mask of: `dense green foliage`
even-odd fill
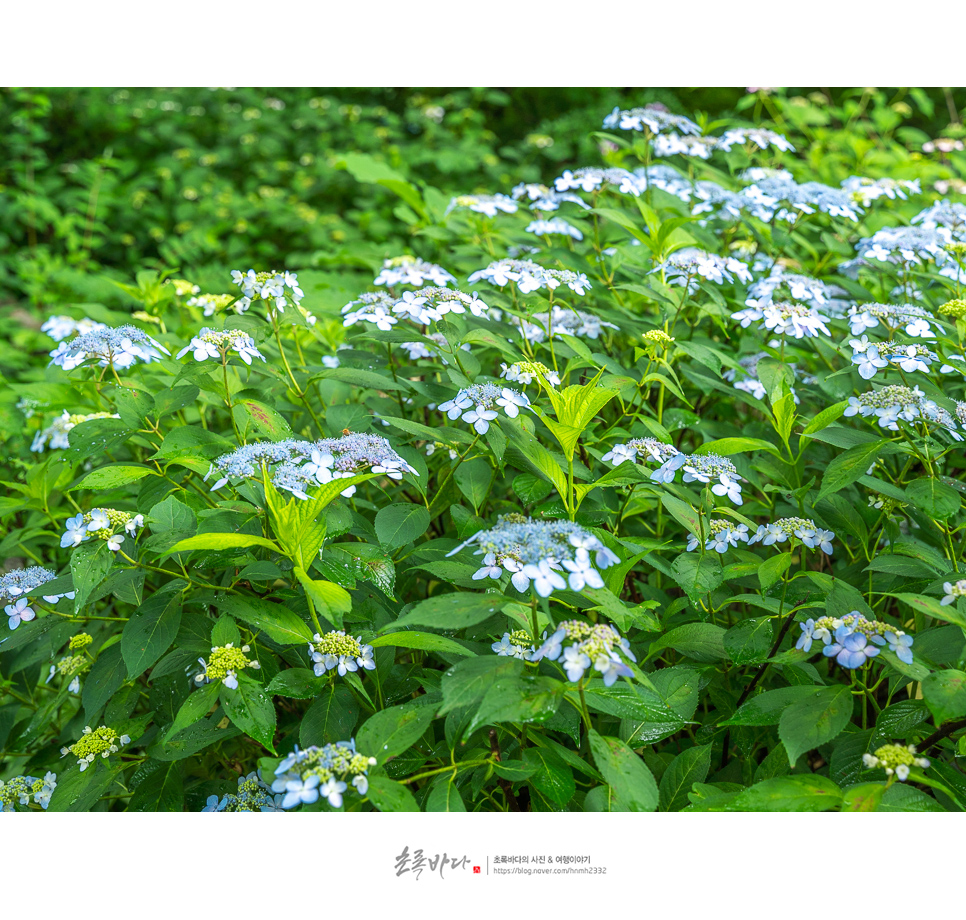
[[[940,91],[424,91],[3,90],[0,218],[2,480],[0,688],[0,802],[7,808],[131,811],[282,808],[402,811],[961,810],[966,806],[965,512],[966,356],[964,153],[953,97]],[[664,125],[662,109],[604,117],[652,101],[696,120]],[[679,154],[690,132],[719,139]],[[736,129],[776,130],[759,144]]]

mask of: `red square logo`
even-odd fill
[[[481,872],[481,867],[479,866],[474,866],[473,869],[473,873],[476,874],[480,874]]]

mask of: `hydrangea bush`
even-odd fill
[[[408,227],[406,252],[371,241],[339,267],[341,299],[293,253],[277,251],[269,264],[239,265],[215,282],[148,271],[126,288],[129,308],[67,304],[45,314],[21,342],[32,358],[3,391],[18,431],[4,459],[0,668],[0,810],[393,811],[962,810],[966,805],[966,515],[962,509],[966,404],[966,206],[935,187],[935,167],[953,148],[922,146],[891,176],[819,173],[808,131],[757,93],[738,117],[722,123],[646,105],[604,113],[581,129],[594,138],[598,162],[571,165],[484,188],[439,190],[385,174],[375,179],[401,200],[394,213]]]

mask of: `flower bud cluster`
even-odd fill
[[[485,434],[489,428],[489,423],[498,417],[501,407],[508,418],[517,418],[521,408],[530,408],[530,400],[525,394],[496,384],[484,383],[461,389],[453,399],[439,404],[438,409],[446,414],[452,420],[459,418],[472,425],[479,435]]]
[[[834,532],[820,528],[810,519],[795,517],[789,517],[764,525],[759,525],[755,534],[748,542],[752,544],[760,541],[765,546],[783,542],[787,539],[794,537],[798,538],[804,545],[812,549],[819,548],[828,555],[832,555],[833,549],[831,541],[835,538]]]
[[[78,514],[65,522],[65,533],[61,536],[61,548],[75,547],[93,537],[106,541],[110,550],[117,552],[125,541],[125,537],[119,531],[123,531],[131,537],[136,537],[138,532],[144,525],[144,517],[140,514],[134,514],[110,508],[95,508],[88,512]]]
[[[77,694],[80,690],[80,675],[89,669],[91,663],[90,659],[82,655],[75,655],[62,658],[55,664],[51,664],[45,683],[49,684],[56,674],[63,678],[71,678],[67,688],[70,693]]]
[[[612,625],[598,623],[593,625],[574,620],[560,623],[558,629],[533,653],[531,660],[538,661],[544,658],[553,661],[558,661],[572,682],[579,682],[591,665],[602,676],[605,686],[612,686],[620,676],[633,677],[633,672],[623,659],[637,660],[630,648],[629,643]],[[564,649],[566,642],[571,643]]]
[[[127,734],[119,736],[115,730],[102,725],[96,729],[86,726],[83,730],[81,738],[71,746],[61,748],[61,757],[71,754],[77,757],[81,773],[99,756],[106,760],[110,755],[116,753],[131,740]]]
[[[276,310],[283,314],[287,304],[298,306],[304,294],[298,284],[297,275],[291,272],[280,272],[276,271],[256,272],[252,268],[246,273],[236,270],[231,272],[232,282],[240,288],[243,295],[234,307],[240,313],[247,311],[253,302],[260,300],[265,301],[270,315]]]
[[[870,769],[883,768],[888,776],[895,775],[898,780],[904,781],[909,777],[911,767],[915,766],[924,769],[930,767],[930,762],[927,758],[916,756],[916,747],[912,745],[904,746],[897,744],[889,744],[879,747],[873,754],[867,753],[863,755],[863,761],[866,767]]]
[[[483,279],[502,288],[513,281],[521,293],[530,293],[543,288],[552,291],[563,284],[578,295],[583,295],[592,285],[585,274],[567,270],[547,269],[529,260],[501,259],[470,275],[468,281],[471,285]]]
[[[619,558],[607,548],[600,539],[574,523],[560,520],[536,521],[517,514],[500,515],[496,527],[476,533],[446,555],[451,556],[473,543],[479,545],[476,554],[484,554],[483,567],[472,576],[475,581],[485,578],[499,580],[505,571],[510,574],[513,586],[520,592],[526,592],[532,585],[540,597],[547,597],[555,590],[569,589],[579,591],[586,587],[603,588],[603,579],[591,563],[590,552],[595,553],[595,565],[602,569],[619,562]],[[562,571],[569,573],[565,581]]]
[[[375,670],[372,645],[362,644],[361,637],[353,637],[342,631],[333,630],[323,635],[316,633],[308,646],[308,653],[314,664],[314,674],[320,677],[328,671],[336,669],[340,677],[349,672],[354,672],[360,669]]]
[[[193,337],[189,345],[182,349],[176,356],[179,360],[191,350],[196,361],[203,361],[209,358],[221,359],[234,351],[247,365],[251,365],[253,356],[266,360],[257,348],[251,336],[239,329],[216,330],[205,326],[200,330],[199,334]]]
[[[64,409],[64,413],[49,426],[36,434],[29,449],[33,452],[42,453],[49,442],[50,449],[65,449],[69,448],[68,432],[80,423],[91,420],[106,418],[121,418],[118,414],[99,412],[87,414],[73,414]]]
[[[400,284],[420,287],[427,281],[437,286],[445,286],[457,280],[451,274],[437,265],[409,255],[384,260],[381,272],[374,280],[373,284],[377,286],[394,286]]]
[[[344,794],[350,783],[361,797],[367,794],[368,788],[368,769],[376,764],[376,758],[363,755],[356,751],[354,740],[326,744],[322,747],[311,746],[302,751],[296,746],[292,754],[283,759],[275,771],[276,778],[272,785],[272,791],[285,794],[280,807],[290,809],[303,803],[310,804],[316,802],[320,796],[328,801],[332,808],[341,808]]]
[[[936,311],[939,315],[952,317],[954,319],[966,319],[966,299],[953,299],[939,306]]]
[[[237,675],[245,668],[260,669],[260,663],[247,657],[250,648],[247,644],[237,648],[230,642],[221,647],[212,647],[208,662],[199,657],[198,661],[202,668],[202,673],[195,676],[195,681],[199,684],[206,684],[213,680],[221,680],[224,685],[231,689],[237,689],[238,685]]]
[[[13,812],[26,810],[30,804],[31,799],[43,809],[47,809],[51,796],[57,785],[55,772],[47,772],[43,779],[25,775],[15,777],[5,782],[0,779],[0,812]]]
[[[171,354],[165,347],[136,327],[128,324],[117,327],[105,326],[80,335],[68,342],[62,341],[50,354],[51,364],[60,366],[67,372],[82,365],[90,358],[96,359],[96,363],[102,367],[113,366],[115,370],[128,368],[139,362],[148,363],[162,360],[162,356]]]

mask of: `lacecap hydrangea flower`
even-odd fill
[[[878,426],[890,430],[899,430],[898,421],[933,423],[946,430],[957,442],[963,438],[956,430],[956,421],[950,413],[930,399],[917,387],[912,388],[896,385],[890,385],[861,394],[857,397],[849,397],[847,406],[843,413],[847,418],[858,414],[865,418],[875,416]]]
[[[136,327],[129,324],[116,327],[103,327],[80,335],[68,341],[63,341],[50,353],[51,363],[69,371],[81,366],[90,358],[101,367],[113,366],[115,370],[128,368],[139,362],[146,363],[162,360],[162,356],[171,354],[165,347]]]
[[[916,747],[912,745],[887,744],[880,747],[873,753],[864,753],[863,758],[864,765],[870,769],[883,768],[888,776],[895,775],[900,782],[908,779],[911,767],[915,766],[924,769],[930,767],[930,761],[924,757],[916,756]]]
[[[662,106],[653,105],[625,110],[616,107],[603,119],[603,128],[619,128],[623,130],[645,131],[653,135],[671,131],[692,135],[700,135],[701,131],[698,125],[686,117],[670,113]]]
[[[736,505],[742,505],[740,477],[734,465],[730,460],[712,453],[702,454],[689,454],[677,452],[662,463],[658,469],[652,472],[650,477],[653,482],[670,483],[674,481],[677,471],[682,470],[684,482],[698,482],[709,484],[714,481],[711,490],[715,495],[726,496]]]
[[[966,597],[966,579],[962,579],[955,582],[945,582],[943,586],[944,596],[940,603],[943,605],[949,605],[955,603],[959,597]]]
[[[853,350],[851,361],[857,368],[860,376],[867,380],[872,379],[879,370],[892,366],[897,367],[907,373],[920,372],[928,373],[931,365],[940,360],[938,355],[923,345],[894,342],[870,342],[864,334],[861,339],[853,339],[849,343]]]
[[[14,812],[28,810],[31,800],[46,811],[51,797],[57,785],[55,772],[47,772],[43,779],[25,775],[15,777],[5,782],[0,779],[0,812]]]
[[[816,308],[805,304],[785,302],[771,302],[758,307],[751,307],[732,313],[731,318],[739,322],[742,328],[746,328],[755,320],[762,320],[762,326],[779,334],[792,336],[797,339],[816,337],[821,333],[830,337],[831,333],[827,326],[828,318]]]
[[[509,418],[517,418],[521,408],[529,408],[530,404],[529,398],[524,394],[508,388],[488,383],[474,385],[460,390],[454,398],[439,404],[438,409],[446,414],[452,420],[459,418],[472,425],[479,435],[488,432],[490,422],[498,417],[500,407]]]
[[[561,386],[561,379],[557,373],[540,362],[531,362],[525,361],[515,363],[509,366],[501,364],[501,377],[511,382],[517,382],[527,385],[540,377],[552,386]]]
[[[583,232],[562,218],[540,219],[533,221],[525,228],[525,232],[532,233],[539,236],[546,235],[563,235],[578,241],[583,240]]]
[[[579,295],[585,294],[591,287],[591,283],[585,274],[566,270],[546,269],[530,260],[502,259],[491,263],[485,268],[471,274],[467,280],[471,285],[483,279],[502,288],[513,281],[521,293],[530,293],[543,288],[552,291],[563,285]]]
[[[274,442],[258,442],[246,445],[215,459],[205,479],[217,472],[222,475],[212,487],[212,491],[220,488],[233,479],[261,479],[264,469],[274,466],[271,481],[277,489],[287,491],[304,500],[308,499],[307,489],[338,479],[371,473],[399,480],[406,473],[419,474],[393,450],[386,439],[375,435],[360,433],[351,433],[338,438],[329,438],[312,441],[290,439]],[[341,494],[347,496],[354,494],[356,487],[350,484]]]
[[[896,304],[867,303],[850,307],[847,318],[852,335],[859,335],[870,329],[876,328],[882,322],[891,332],[901,328],[909,335],[915,337],[930,337],[934,335],[930,322],[933,318],[922,306],[907,303]]]
[[[260,771],[255,771],[238,777],[238,786],[236,792],[227,794],[220,798],[216,795],[210,795],[202,812],[247,812],[274,812],[282,810],[281,803],[283,797],[279,794],[274,795],[269,785],[262,780]]]
[[[236,313],[241,314],[247,309],[247,304],[243,304],[242,300],[230,294],[203,294],[199,296],[189,298],[186,303],[188,307],[201,307],[205,317],[209,317],[229,307]]]
[[[404,292],[401,298],[395,301],[392,307],[393,313],[421,325],[427,325],[437,322],[450,313],[461,314],[470,313],[474,316],[485,317],[489,309],[488,305],[480,299],[477,293],[467,294],[457,290],[435,287],[431,287],[416,292],[410,291]]]
[[[562,193],[574,189],[579,189],[585,192],[593,192],[609,185],[622,194],[629,194],[636,197],[641,194],[642,184],[639,178],[626,169],[616,168],[582,167],[572,171],[567,169],[554,182],[555,192]]]
[[[24,595],[36,592],[36,590],[57,577],[53,571],[41,566],[30,566],[32,567],[14,569],[0,576],[0,601],[7,600],[25,600]],[[64,597],[74,599],[75,591],[49,595],[42,595],[44,600],[49,603],[55,603]]]
[[[525,592],[532,586],[541,597],[547,597],[555,590],[569,589],[580,592],[585,586],[600,588],[604,583],[594,564],[602,570],[618,562],[619,558],[605,546],[601,540],[575,523],[560,520],[536,521],[519,514],[499,515],[496,527],[478,532],[446,555],[452,556],[471,544],[477,544],[476,555],[483,555],[483,566],[473,576],[474,581],[486,578],[498,580],[504,572],[509,573],[511,582],[518,591]]]
[[[692,247],[688,247],[672,253],[664,262],[657,265],[650,273],[664,270],[666,282],[670,285],[686,286],[689,293],[697,291],[701,278],[716,284],[732,284],[736,278],[743,282],[750,282],[753,276],[748,266],[739,260],[731,257],[724,257]]]
[[[612,625],[598,623],[593,625],[574,620],[561,622],[557,629],[531,656],[532,662],[545,658],[559,663],[566,673],[569,680],[576,683],[582,679],[586,671],[592,667],[601,675],[605,686],[612,686],[620,676],[633,677],[633,672],[624,659],[637,660],[630,648],[629,643]]]
[[[298,283],[297,274],[290,272],[269,271],[257,272],[251,269],[244,273],[235,269],[231,274],[232,282],[240,288],[242,295],[237,304],[237,312],[245,312],[253,302],[260,300],[266,303],[270,316],[275,310],[284,314],[286,305],[298,306],[304,294]]]
[[[913,661],[912,645],[915,638],[883,622],[868,619],[858,611],[854,611],[840,618],[826,616],[799,624],[802,633],[796,644],[796,648],[809,653],[814,639],[820,639],[823,644],[823,654],[827,657],[835,657],[840,666],[854,670],[880,653],[880,647],[887,645],[900,661],[911,665]]]
[[[72,754],[78,758],[77,762],[82,773],[93,762],[97,756],[107,759],[111,754],[116,753],[131,740],[127,734],[119,736],[115,730],[103,725],[96,729],[86,726],[80,739],[69,747],[62,747],[60,752],[62,757]]]
[[[77,334],[81,335],[92,332],[109,328],[104,324],[87,318],[76,320],[67,316],[56,315],[48,318],[39,328],[57,342]]]
[[[247,365],[251,365],[253,357],[266,360],[257,348],[251,336],[241,330],[235,329],[217,330],[206,327],[192,338],[191,342],[176,355],[179,360],[191,350],[196,361],[204,361],[210,358],[222,359],[234,351]]]
[[[536,650],[529,633],[525,630],[506,631],[499,641],[492,643],[491,648],[499,657],[513,657],[529,662]],[[542,636],[546,640],[546,631]]]
[[[49,674],[44,683],[49,684],[56,674],[65,679],[69,678],[68,692],[75,694],[80,693],[80,675],[88,670],[92,663],[90,658],[83,654],[63,656],[56,664],[50,665]],[[82,651],[93,642],[92,636],[85,633],[81,633],[71,638],[69,647],[71,651]]]
[[[301,751],[296,745],[293,753],[284,758],[276,769],[272,790],[284,794],[281,808],[290,809],[302,804],[312,804],[321,798],[326,799],[331,807],[340,808],[343,803],[343,796],[350,784],[358,795],[365,796],[368,790],[368,769],[376,764],[376,758],[358,753],[353,739],[324,745],[323,747],[311,746]]]
[[[392,308],[398,300],[386,292],[365,292],[355,300],[348,303],[342,307],[343,325],[348,328],[359,322],[370,322],[382,331],[389,331],[395,324],[399,322],[399,318],[392,313]]]
[[[705,136],[679,135],[675,133],[668,133],[656,137],[653,142],[652,151],[655,156],[662,157],[680,155],[707,160],[719,145],[720,138]]]
[[[705,536],[705,549],[713,550],[721,554],[725,553],[729,547],[736,548],[739,542],[748,542],[750,538],[749,529],[747,525],[723,519],[713,519],[708,522],[708,526]],[[697,534],[690,534],[686,550],[690,552],[700,547],[700,540]]]
[[[794,537],[801,541],[808,548],[818,548],[830,556],[833,552],[833,547],[831,542],[835,537],[834,532],[820,528],[812,520],[794,517],[780,519],[765,525],[759,525],[755,534],[748,540],[749,544],[760,542],[766,546],[783,542]]]
[[[794,152],[795,148],[783,135],[763,127],[740,127],[726,130],[724,134],[718,141],[718,145],[722,150],[730,151],[733,145],[753,145],[761,149],[766,149],[770,146],[785,152]]]
[[[790,272],[781,264],[773,265],[768,275],[755,282],[748,290],[748,297],[745,302],[747,306],[760,308],[778,301],[801,301],[821,305],[826,304],[839,289],[832,290],[825,282],[802,274]]]
[[[861,239],[855,247],[861,259],[898,264],[905,262],[920,264],[925,260],[933,260],[938,264],[942,264],[949,258],[945,248],[952,240],[950,231],[944,227],[895,227],[881,229],[868,238]]]
[[[61,548],[75,547],[88,540],[92,537],[106,541],[112,551],[117,552],[126,539],[122,532],[134,538],[144,525],[143,515],[120,511],[110,508],[95,508],[88,512],[79,513],[65,522],[65,533],[61,536]]]
[[[859,204],[866,208],[873,201],[883,196],[891,200],[899,199],[907,200],[909,194],[921,194],[920,179],[911,180],[895,179],[888,177],[877,179],[855,176],[850,176],[840,182],[841,187],[852,195]]]
[[[247,644],[237,648],[230,642],[221,647],[212,647],[208,662],[201,658],[197,659],[203,671],[194,677],[198,684],[206,684],[214,680],[221,680],[224,685],[231,689],[237,689],[238,685],[237,676],[244,668],[248,667],[256,670],[260,668],[260,663],[247,657],[250,648]]]
[[[598,339],[605,329],[619,330],[618,326],[586,312],[573,309],[554,306],[551,312],[534,313],[527,320],[511,315],[510,322],[514,325],[519,326],[524,336],[532,343],[538,344],[546,340],[549,334],[556,335],[566,334],[581,338]]]
[[[456,279],[449,272],[437,265],[412,256],[407,255],[385,260],[381,272],[374,280],[373,284],[377,286],[393,286],[401,284],[420,287],[429,280],[434,286],[444,287],[451,283],[455,283]]]
[[[496,217],[499,212],[514,213],[518,210],[518,204],[511,197],[501,194],[493,195],[463,195],[452,198],[445,212],[447,215],[454,210],[465,209],[491,217]]]
[[[657,463],[661,465],[681,452],[678,449],[655,438],[646,437],[633,439],[623,444],[617,444],[600,458],[604,462],[609,462],[615,467],[625,462]]]
[[[322,635],[318,633],[314,634],[313,639],[308,645],[308,653],[314,664],[314,674],[320,677],[328,671],[336,670],[340,677],[349,672],[354,672],[360,669],[367,670],[374,670],[376,666],[373,656],[373,647],[362,643],[361,637],[353,637],[342,631],[333,630]]]
[[[47,428],[37,432],[29,449],[33,452],[42,453],[49,444],[50,449],[66,449],[70,447],[68,433],[77,425],[90,420],[106,418],[121,418],[118,414],[103,412],[84,414],[72,414],[68,410],[64,410],[63,414],[52,422]]]

